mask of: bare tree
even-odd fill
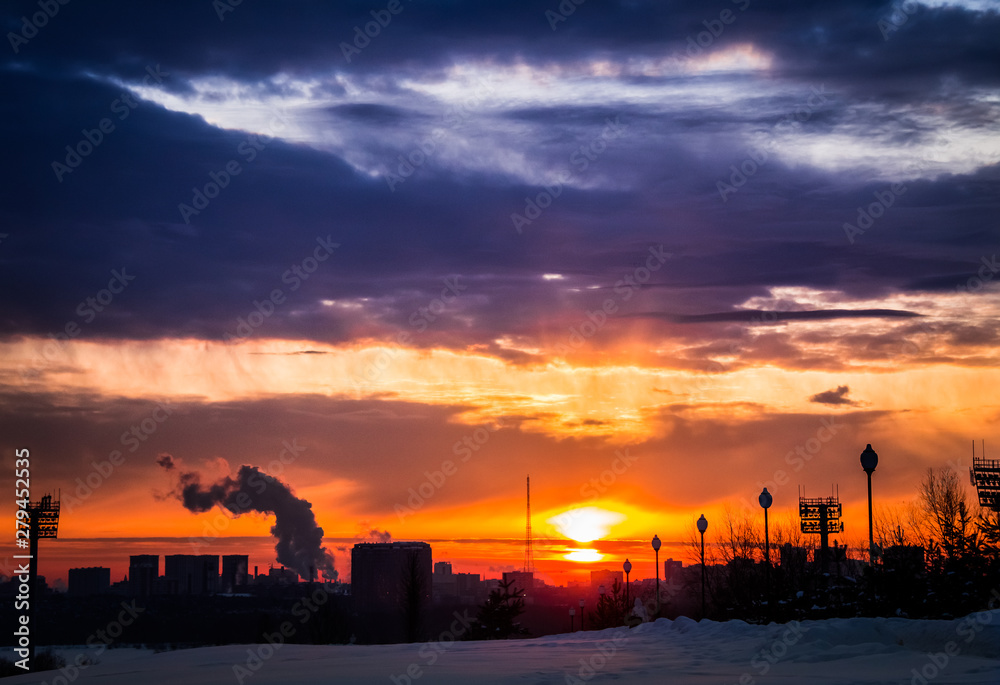
[[[877,544],[884,549],[894,546],[926,546],[927,542],[923,507],[919,503],[911,502],[907,504],[889,507],[876,507],[874,517],[874,537]],[[867,541],[862,547],[867,551]]]
[[[974,524],[978,512],[974,512],[968,501],[966,492],[960,483],[957,473],[951,469],[935,469],[929,468],[920,486],[920,502],[929,531],[929,538],[937,542],[948,559],[957,559],[974,550],[976,545],[976,533]]]
[[[763,537],[762,524],[758,529],[758,525],[745,509],[735,513],[732,507],[727,504],[724,509],[724,516],[721,526],[721,531],[718,537],[718,547],[722,561],[727,564],[753,561],[763,546]]]

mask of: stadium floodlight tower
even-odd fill
[[[38,570],[38,540],[42,538],[56,538],[57,534],[60,508],[60,504],[58,500],[53,503],[51,495],[46,495],[36,502],[28,502],[25,508],[28,512],[29,528],[29,577],[30,597],[28,605],[28,623],[31,628],[32,636],[28,646],[28,662],[30,670],[34,671],[37,629],[36,614],[35,610],[40,599],[37,580]]]
[[[843,532],[844,528],[841,518],[842,514],[842,507],[837,494],[826,498],[806,498],[800,490],[799,503],[800,525],[802,533],[811,534],[819,534],[821,538],[820,560],[822,572],[826,572],[827,568],[828,548],[828,534]]]
[[[981,507],[988,508],[1000,514],[1000,460],[994,459],[986,459],[984,444],[982,457],[975,457],[973,441],[973,465],[970,469],[970,483],[976,487]]]

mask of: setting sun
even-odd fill
[[[594,507],[585,507],[569,510],[547,520],[551,524],[565,537],[580,542],[590,542],[607,536],[612,526],[624,521],[626,517],[622,514]]]

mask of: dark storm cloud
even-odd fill
[[[0,218],[5,225],[0,286],[19,294],[1,305],[0,335],[55,334],[75,323],[84,338],[185,336],[222,339],[279,287],[287,297],[252,335],[339,342],[411,332],[414,346],[485,346],[496,354],[524,360],[524,353],[496,348],[499,335],[534,337],[551,326],[560,334],[639,265],[650,245],[663,244],[678,256],[622,312],[675,311],[679,322],[744,322],[732,308],[778,284],[840,290],[857,297],[876,297],[898,290],[933,291],[983,254],[981,246],[997,240],[998,168],[911,182],[888,213],[852,247],[840,227],[886,185],[792,163],[777,153],[723,203],[715,184],[748,157],[747,129],[768,133],[821,86],[829,98],[794,129],[810,136],[842,129],[904,147],[933,134],[923,118],[899,111],[899,104],[925,104],[961,123],[985,125],[994,111],[973,89],[997,83],[997,14],[921,8],[885,41],[876,22],[891,11],[888,3],[751,3],[740,13],[741,3],[586,3],[552,31],[544,13],[559,3],[408,3],[361,53],[346,62],[340,46],[380,8],[367,3],[241,4],[220,21],[210,3],[68,4],[30,42],[4,57],[0,87],[16,96],[1,103],[3,147],[15,174],[5,184]],[[599,101],[505,104],[448,132],[459,152],[452,157],[444,145],[392,193],[381,175],[445,120],[447,111],[406,81],[439,82],[451,65],[529,65],[571,75],[593,60],[687,59],[688,41],[726,8],[737,13],[710,49],[752,43],[775,58],[764,83],[784,85],[779,91],[753,94],[756,76],[621,75],[617,84],[696,84],[748,97],[739,109],[688,99],[666,102],[617,101],[614,87]],[[158,87],[183,96],[194,93],[193,79],[220,77],[267,95],[300,95],[309,79],[337,72],[367,88],[362,100],[321,105],[311,122],[355,145],[345,153],[272,139],[250,162],[240,150],[249,134],[210,126],[204,119],[140,101],[118,120],[125,90],[110,83],[139,84],[157,65],[166,75]],[[542,172],[577,174],[544,213],[518,236],[509,218],[546,187]],[[631,128],[583,173],[574,168],[571,154],[594,139],[612,116]],[[107,116],[116,128],[60,182],[52,167]],[[234,159],[242,170],[199,214],[185,217],[178,210]],[[328,237],[341,245],[295,292],[283,277]],[[136,278],[91,320],[77,309],[107,286],[111,270],[124,268]],[[421,314],[455,275],[468,290],[434,321]],[[343,99],[343,82],[326,79],[315,91]],[[522,153],[529,179],[501,166]],[[5,28],[18,31],[28,3],[5,20]],[[564,282],[544,283],[542,273],[565,274]],[[379,173],[360,171],[354,154]],[[790,318],[831,317],[796,312]]]
[[[840,405],[857,406],[858,403],[848,398],[849,386],[839,386],[835,389],[819,393],[810,397],[810,402],[831,405]]]
[[[620,2],[588,3],[554,25],[545,12],[558,10],[559,3],[546,0],[476,3],[450,1],[402,4],[402,10],[348,63],[340,43],[354,41],[354,29],[374,20],[370,12],[384,10],[384,4],[364,2],[243,3],[218,17],[217,3],[193,2],[106,3],[65,7],[30,43],[20,48],[17,58],[67,69],[98,69],[113,72],[152,60],[172,64],[186,73],[228,73],[250,82],[279,72],[306,73],[331,67],[376,71],[391,66],[422,70],[451,63],[455,58],[480,56],[503,61],[564,61],[621,53],[637,56],[672,54],[684,57],[692,39],[728,9],[735,17],[710,44],[728,40],[757,42],[778,54],[780,70],[797,76],[839,78],[858,84],[891,77],[911,86],[925,75],[961,74],[975,80],[996,83],[998,13],[976,13],[955,7],[938,8],[916,7],[905,25],[885,39],[877,21],[893,13],[892,3],[867,0],[836,3],[782,1],[763,3],[740,0],[707,5],[701,2]],[[34,3],[20,2],[5,17],[5,30],[19,30],[21,15],[37,8]]]
[[[328,108],[328,113],[344,118],[378,126],[387,126],[401,123],[414,117],[416,113],[397,108],[373,104],[362,104],[339,105]]]
[[[25,294],[12,303],[5,333],[58,332],[70,321],[81,325],[88,336],[100,334],[142,338],[174,333],[220,338],[275,288],[284,288],[289,300],[268,325],[268,335],[296,335],[281,323],[292,311],[308,310],[320,298],[372,296],[371,286],[411,291],[415,302],[426,304],[438,293],[451,256],[434,248],[467,245],[459,224],[442,225],[426,211],[433,198],[416,196],[385,203],[385,184],[362,178],[336,157],[272,140],[252,162],[240,150],[248,134],[218,131],[196,118],[142,103],[82,163],[58,183],[50,164],[64,160],[66,144],[76,145],[83,127],[93,128],[122,92],[87,80],[42,81],[20,73],[2,73],[5,90],[20,92],[30,101],[54,97],[54,88],[77,105],[73,111],[47,106],[36,112],[9,101],[4,108],[11,125],[6,142],[14,158],[22,160],[21,173],[7,185],[4,209],[14,227],[6,246],[19,255],[20,270],[4,270],[4,287]],[[193,188],[202,188],[233,159],[244,168],[218,197],[186,226],[178,211],[178,203],[192,203]],[[110,270],[126,268],[136,279],[92,322],[76,313],[79,304],[106,286]],[[349,251],[346,260],[336,254],[295,293],[295,278],[283,279],[287,270],[313,255],[318,239],[331,237]],[[471,217],[489,198],[455,198],[451,212]],[[319,321],[316,336],[346,337],[337,320]],[[482,262],[473,255],[461,260],[470,271]],[[437,225],[433,238],[420,226],[424,223]],[[397,284],[381,274],[400,272]],[[508,260],[514,262],[512,244],[507,240]]]

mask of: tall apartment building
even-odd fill
[[[165,555],[164,574],[166,590],[168,594],[210,594],[217,592],[219,588],[219,555]]]
[[[150,596],[155,592],[159,575],[159,555],[134,555],[130,557],[129,576],[129,588],[132,595],[138,597]]]

